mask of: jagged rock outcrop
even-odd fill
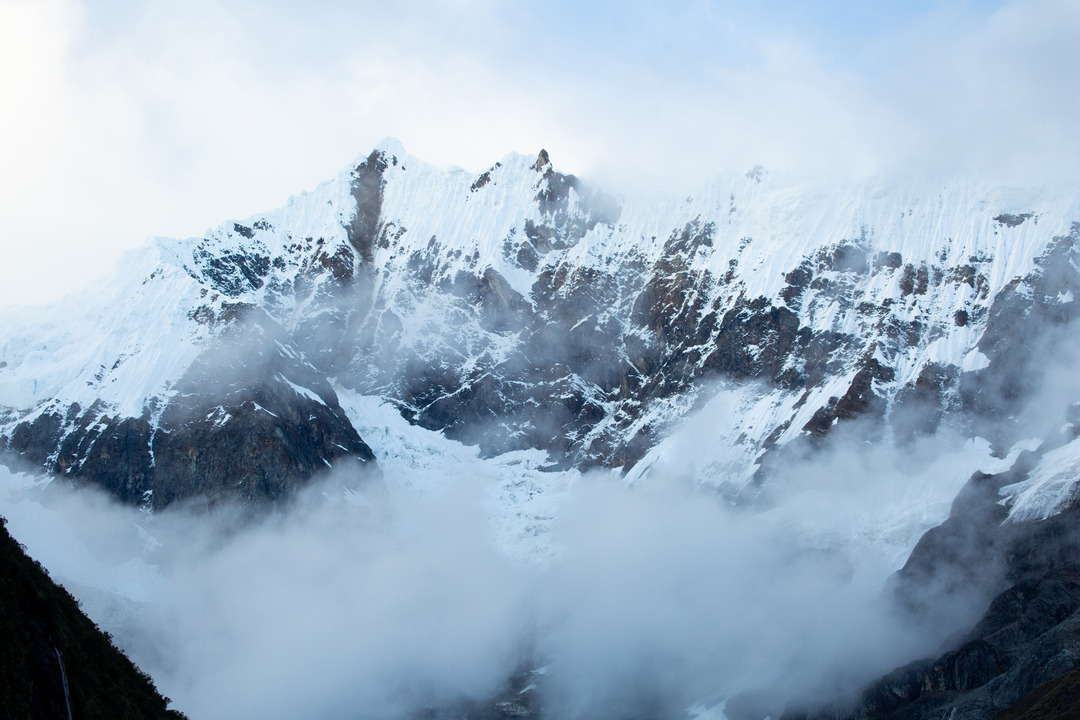
[[[150,445],[154,463],[152,496],[155,507],[190,498],[237,498],[254,503],[284,501],[313,477],[345,462],[374,466],[375,455],[360,438],[338,403],[336,394],[323,375],[306,361],[279,326],[258,310],[252,309],[195,360],[175,387],[175,393],[163,409]]]

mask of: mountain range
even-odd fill
[[[389,139],[320,186],[274,211],[226,223],[195,239],[158,238],[120,260],[113,284],[53,305],[8,311],[0,333],[0,447],[9,466],[92,489],[150,513],[238,506],[253,517],[286,510],[298,493],[334,473],[352,472],[369,488],[401,483],[386,427],[430,443],[476,448],[476,460],[500,474],[501,543],[508,552],[542,558],[564,484],[591,473],[632,488],[674,475],[717,502],[755,514],[775,506],[774,488],[840,446],[890,447],[922,467],[919,452],[933,439],[969,449],[896,513],[906,524],[887,541],[902,557],[881,599],[928,627],[949,627],[933,656],[902,666],[854,695],[777,707],[771,691],[743,693],[699,711],[700,717],[723,717],[981,718],[1046,697],[1080,662],[1080,580],[1076,480],[1080,478],[1080,384],[1075,382],[1077,298],[1080,294],[1080,196],[1073,187],[1008,188],[972,180],[847,180],[824,183],[788,179],[761,167],[717,179],[689,195],[616,197],[556,168],[548,154],[508,155],[480,174],[429,166]],[[503,698],[463,712],[530,715],[542,710]],[[946,597],[978,610],[966,627],[945,619]]]

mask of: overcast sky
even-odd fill
[[[290,195],[311,188],[390,135],[426,161],[480,171],[510,151],[533,153],[545,146],[558,167],[627,193],[695,183],[717,173],[744,170],[758,163],[792,174],[981,174],[1013,184],[1077,178],[1080,172],[1080,4],[1076,0],[847,2],[722,0],[693,2],[440,0],[305,3],[264,0],[0,0],[0,305],[54,297],[103,273],[119,253],[153,235],[190,236],[226,220],[277,207]]]

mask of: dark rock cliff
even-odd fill
[[[934,720],[945,717],[955,720],[986,720],[1021,703],[1030,693],[1080,667],[1080,501],[1047,519],[1023,522],[1003,522],[1008,511],[998,503],[998,489],[1025,478],[1036,457],[1022,456],[1011,471],[997,476],[975,475],[955,502],[948,521],[926,533],[894,580],[891,596],[912,622],[930,627],[952,627],[963,617],[982,612],[973,628],[946,640],[940,656],[918,660],[893,671],[867,688],[855,706],[811,711],[789,709],[784,720]]]
[[[374,454],[357,434],[325,377],[312,366],[276,322],[257,308],[236,309],[214,341],[206,347],[176,384],[174,392],[161,409],[148,408],[140,418],[114,416],[98,403],[84,410],[76,406],[43,413],[31,423],[20,425],[7,443],[7,452],[77,482],[100,486],[122,501],[160,509],[176,502],[197,499],[204,503],[235,499],[253,505],[278,504],[319,475],[345,462],[376,472]]]

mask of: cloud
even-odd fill
[[[360,712],[367,717],[393,717],[425,706],[493,692],[518,661],[524,620],[520,572],[492,548],[479,504],[467,489],[425,500],[340,494],[324,495],[325,485],[312,489],[290,511],[239,527],[228,507],[215,514],[164,513],[150,519],[133,508],[117,507],[89,489],[75,492],[53,485],[44,492],[34,487],[1,499],[12,528],[82,600],[83,607],[116,637],[125,651],[193,718],[339,717]],[[0,468],[5,491],[21,482]]]
[[[417,469],[386,465],[388,494],[341,473],[306,491],[289,511],[238,527],[234,516],[168,510],[149,517],[85,490],[74,493],[55,483],[44,493],[0,469],[0,508],[15,535],[79,596],[85,608],[192,718],[395,716],[497,692],[510,672],[547,665],[539,690],[546,710],[558,717],[615,717],[635,707],[675,710],[750,688],[773,688],[772,697],[833,698],[930,649],[934,640],[893,615],[880,593],[886,578],[934,515],[944,511],[927,499],[945,498],[986,453],[937,439],[903,453],[850,441],[790,469],[774,480],[768,510],[736,509],[677,475],[656,474],[629,487],[609,475],[585,476],[553,502],[552,553],[539,562],[512,562],[513,548],[495,546],[489,483],[504,479],[468,480],[465,467],[441,461],[437,475],[457,478],[415,493]],[[913,471],[910,453],[927,454],[926,467]]]
[[[1053,0],[1033,0],[1005,5],[983,19],[937,13],[888,44],[886,56],[877,60],[884,67],[894,55],[908,58],[906,62],[896,63],[882,73],[884,88],[890,92],[889,110],[899,118],[906,136],[885,156],[890,166],[928,168],[940,175],[962,170],[987,174],[1000,181],[1038,182],[1065,178],[1075,181],[1080,149],[1072,120],[1080,111],[1080,51],[1070,39],[1080,27],[1080,11],[1075,4]],[[911,154],[907,162],[900,155]]]
[[[550,150],[557,166],[625,192],[683,189],[719,172],[742,172],[758,163],[787,173],[824,175],[908,172],[992,174],[1009,182],[1075,178],[1080,152],[1073,127],[1078,110],[1077,9],[1066,0],[1024,0],[992,6],[921,4],[902,12],[803,9],[800,4],[694,3],[675,9],[660,3],[506,5],[485,0],[432,0],[410,4],[324,3],[299,11],[291,3],[209,0],[190,3],[57,0],[4,0],[0,7],[4,37],[0,147],[0,234],[8,260],[0,303],[54,295],[106,269],[119,252],[154,234],[190,236],[231,217],[243,217],[281,204],[287,196],[313,186],[389,134],[399,137],[410,151],[428,161],[481,171],[508,151]]]

